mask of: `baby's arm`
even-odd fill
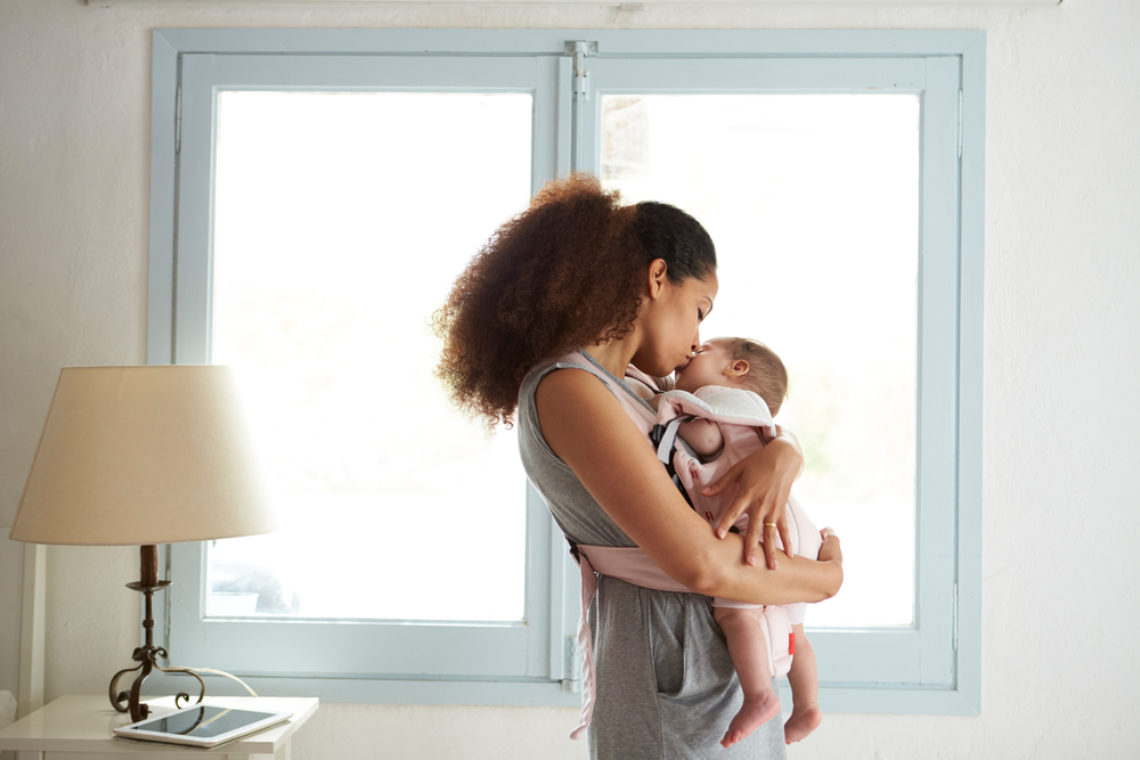
[[[680,435],[693,449],[700,457],[708,457],[719,453],[724,444],[723,435],[717,423],[705,418],[697,418],[681,424],[678,431]]]
[[[723,436],[717,424],[711,420],[703,418],[696,418],[688,422],[683,423],[679,426],[678,433],[694,450],[700,457],[707,457],[717,454],[723,446]],[[659,409],[661,394],[656,394],[646,399],[653,409]],[[631,383],[637,393],[641,396],[641,389]]]

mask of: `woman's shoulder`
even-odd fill
[[[523,389],[536,387],[549,374],[558,370],[570,368],[582,369],[594,374],[599,374],[599,369],[594,366],[581,351],[574,350],[560,355],[548,357],[534,364],[527,372],[521,384]]]
[[[660,391],[644,389],[639,380],[631,381],[630,375],[620,378],[612,374],[586,351],[580,349],[546,359],[533,366],[524,378],[520,390],[520,397],[528,396],[533,397],[539,385],[545,384],[547,378],[556,372],[563,377],[555,383],[571,389],[579,388],[594,388],[593,381],[586,379],[585,375],[574,373],[562,373],[557,371],[567,369],[576,369],[594,377],[622,402],[632,416],[641,416],[643,401]]]
[[[529,370],[521,385],[519,395],[519,419],[524,428],[530,428],[539,431],[539,409],[543,406],[553,406],[577,409],[596,404],[601,399],[617,397],[621,400],[622,392],[614,378],[583,352],[575,351],[541,361]],[[544,417],[552,417],[549,411]]]
[[[538,404],[540,395],[549,403],[576,405],[590,405],[601,404],[608,407],[607,399],[616,399],[624,413],[644,434],[648,434],[656,418],[656,413],[647,400],[653,393],[643,395],[634,386],[629,377],[620,378],[610,373],[586,352],[580,351],[546,363],[531,373],[523,387],[529,399]],[[580,369],[584,372],[555,372],[567,368]],[[611,408],[604,411],[608,414],[614,412]]]
[[[521,412],[528,404],[533,404],[537,389],[551,374],[563,369],[574,368],[590,371],[583,358],[576,352],[568,352],[561,355],[549,357],[538,362],[528,369],[519,386],[519,406]]]
[[[642,402],[636,398],[629,398],[629,393],[618,387],[611,379],[587,366],[572,363],[553,368],[543,373],[534,387],[533,397],[536,408],[557,412],[560,417],[566,411],[573,417],[589,414],[611,415],[616,411],[612,405],[615,400],[631,407]],[[561,371],[566,369],[584,370],[580,371]],[[626,413],[632,416],[633,412],[627,409]]]

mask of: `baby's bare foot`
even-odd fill
[[[774,691],[764,691],[752,696],[745,695],[744,702],[740,710],[733,719],[728,730],[721,741],[722,746],[726,748],[746,737],[762,724],[779,714],[780,708],[779,698]]]
[[[791,716],[785,724],[785,739],[787,744],[800,741],[805,738],[819,726],[822,720],[822,711],[817,705],[804,708],[794,708]]]

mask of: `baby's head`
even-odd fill
[[[743,338],[719,337],[707,341],[688,364],[676,373],[676,389],[692,392],[701,386],[714,385],[740,388],[755,392],[763,398],[773,416],[777,414],[786,395],[788,380],[786,368],[778,356],[763,344]]]

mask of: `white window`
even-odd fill
[[[215,666],[255,677],[267,694],[307,678],[307,690],[335,700],[572,704],[575,684],[576,571],[540,500],[526,487],[510,432],[489,437],[451,411],[431,373],[438,348],[428,323],[469,256],[546,181],[576,168],[596,173],[629,201],[660,199],[691,211],[709,230],[718,248],[722,291],[703,335],[747,334],[780,352],[791,372],[791,395],[779,420],[798,433],[808,458],[799,494],[818,522],[839,528],[846,549],[845,589],[809,614],[825,708],[832,710],[962,712],[977,710],[979,654],[981,78],[981,33],[629,32],[622,33],[399,31],[301,33],[167,30],[156,33],[150,361],[231,364],[240,369],[287,517],[285,530],[273,536],[173,547],[169,637],[174,661]]]

